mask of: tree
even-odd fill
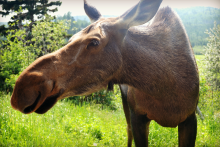
[[[74,18],[75,17],[71,16],[71,12],[68,12],[62,16],[57,16],[56,21],[61,21],[62,20],[66,21],[70,21],[70,26],[68,32],[67,30],[68,35],[67,38],[69,38],[74,34],[78,31],[77,30],[75,26],[75,22],[76,23]]]
[[[69,36],[67,37],[70,37],[74,34],[80,31],[89,25],[90,25],[90,22],[89,22],[85,20],[77,20],[76,22],[73,16],[71,16],[71,12],[68,12],[62,16],[57,16],[56,19],[58,21],[62,20],[66,21],[70,21],[70,27],[68,31]]]
[[[32,37],[31,41],[34,42],[34,48],[39,51],[36,53],[38,57],[54,51],[64,46],[67,42],[66,38],[68,35],[67,31],[69,30],[70,25],[70,21],[60,21],[58,22],[54,21],[54,18],[49,16],[50,15],[46,15],[45,19],[41,20],[42,21],[37,21],[32,31],[33,39]]]
[[[217,25],[215,21],[214,23],[214,27],[208,31],[208,29],[205,33],[209,35],[208,40],[207,46],[206,47],[206,51],[205,58],[207,62],[206,63],[206,67],[208,74],[207,73],[207,78],[210,83],[212,83],[212,85],[216,87],[216,89],[217,91],[220,86],[220,25]]]
[[[0,0],[0,5],[2,5],[2,10],[4,11],[0,11],[0,14],[2,14],[2,16],[6,16],[13,12],[20,12],[18,13],[17,13],[13,16],[11,18],[12,21],[9,21],[8,24],[12,27],[7,28],[3,26],[0,26],[0,32],[4,35],[8,34],[5,32],[9,29],[10,30],[21,29],[23,26],[23,21],[25,21],[25,20],[30,22],[30,25],[28,25],[28,29],[31,33],[32,29],[32,27],[35,21],[35,14],[39,20],[40,19],[49,12],[56,12],[57,10],[57,8],[51,9],[47,8],[56,5],[56,6],[60,6],[62,2],[59,1],[51,2],[49,4],[48,0],[17,0],[13,1],[5,0]],[[16,25],[11,25],[11,24],[15,24]]]

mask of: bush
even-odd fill
[[[216,22],[214,22],[214,27],[208,31],[207,29],[206,33],[210,36],[206,39],[208,39],[208,43],[206,47],[206,49],[205,60],[207,61],[206,64],[207,76],[206,76],[209,83],[214,86],[216,90],[218,90],[220,86],[220,25],[216,25]]]
[[[82,106],[84,105],[88,105],[97,104],[95,105],[100,107],[99,108],[103,110],[103,109],[107,108],[111,110],[116,110],[121,109],[121,95],[118,84],[114,86],[114,91],[112,91],[102,90],[87,96],[78,96],[70,97],[66,99],[63,99],[63,101],[69,101],[75,104],[76,105]]]
[[[26,39],[25,41],[26,34],[25,30],[19,30],[17,31],[11,30],[7,36],[7,40],[3,41],[3,44],[2,53],[0,56],[0,77],[1,81],[0,90],[4,90],[11,91],[13,87],[16,80],[16,78],[20,71],[21,71],[26,67],[32,62],[34,61],[35,57],[35,55],[33,53],[33,47],[32,45],[28,46],[26,44]]]
[[[6,90],[7,92],[12,91],[16,80],[21,72],[38,57],[43,55],[54,51],[62,47],[66,42],[65,35],[67,35],[68,24],[67,20],[64,25],[64,21],[56,22],[53,21],[53,17],[47,16],[43,20],[37,21],[32,30],[32,39],[28,40],[26,36],[30,33],[25,30],[12,30],[7,33],[10,33],[6,36],[6,40],[2,40],[2,48],[0,56],[0,91]]]
[[[38,21],[37,20],[36,24],[32,30],[32,42],[34,42],[34,48],[37,53],[38,56],[41,56],[54,51],[62,47],[67,43],[66,36],[68,36],[67,33],[68,28],[69,30],[70,24],[69,26],[70,22],[68,21],[63,21],[55,22],[53,17],[51,17],[47,15],[44,20]]]

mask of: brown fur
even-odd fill
[[[134,99],[127,99],[131,105],[131,108],[141,114],[146,114],[151,119],[156,121],[163,126],[175,127],[189,116],[196,108],[198,100],[199,84],[199,80],[197,68],[192,49],[189,43],[189,40],[179,19],[173,11],[169,7],[159,10],[152,24],[148,26],[134,27],[130,29],[124,41],[126,50],[123,54],[124,60],[123,58],[124,76],[123,83],[131,85],[130,89]]]
[[[128,86],[128,91],[125,99],[123,103],[128,125],[129,146],[131,145],[131,141],[134,136],[136,146],[143,146],[141,140],[147,144],[147,131],[142,129],[148,129],[151,120],[154,120],[161,125],[167,127],[175,127],[183,122],[193,120],[199,97],[199,79],[197,67],[189,40],[185,30],[178,16],[168,7],[159,10],[151,24],[143,26],[135,26],[151,19],[155,14],[161,2],[160,0],[146,0],[141,2],[121,16],[117,18],[101,18],[100,12],[89,14],[95,10],[86,3],[87,14],[94,23],[72,37],[67,45],[55,52],[42,57],[38,59],[22,72],[16,83],[11,100],[12,107],[26,114],[34,112],[39,113],[44,113],[50,109],[58,100],[68,96],[81,95],[86,95],[107,87],[108,83],[124,84]],[[92,43],[95,39],[99,44],[95,47]],[[181,127],[180,132],[184,132],[187,128]],[[180,139],[180,147],[182,142],[184,143],[186,139]],[[193,119],[186,119],[191,115]],[[144,126],[138,128],[134,125]],[[132,126],[133,137],[131,133],[131,126]],[[187,138],[187,132],[186,136],[178,138]],[[144,135],[146,139],[140,137]]]

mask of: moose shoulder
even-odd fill
[[[195,113],[199,97],[199,80],[198,71],[191,45],[185,30],[178,16],[171,8],[167,7],[159,9],[162,0],[141,0],[139,3],[119,17],[113,18],[103,18],[98,10],[84,1],[84,8],[86,13],[92,22],[89,26],[73,36],[67,45],[53,53],[41,57],[34,62],[26,69],[22,73],[16,82],[14,90],[11,99],[11,103],[12,107],[26,114],[34,112],[42,114],[48,111],[58,100],[69,96],[90,94],[91,93],[107,87],[108,83],[120,84],[122,95],[123,106],[127,121],[128,141],[128,146],[130,146],[133,138],[137,147],[141,147],[148,146],[148,137],[150,120],[154,120],[159,124],[165,127],[174,127],[178,126],[179,140],[179,146],[195,146],[196,135],[197,131],[197,123]],[[141,25],[152,19],[154,19],[147,25]]]
[[[123,65],[124,78],[123,81],[126,84],[132,86],[129,89],[128,99],[130,107],[136,112],[143,115],[147,114],[148,118],[156,121],[163,126],[174,127],[187,118],[197,107],[199,86],[198,73],[195,60],[193,56],[193,52],[190,45],[189,40],[179,19],[175,13],[168,7],[159,10],[154,19],[151,25],[134,27],[128,30],[127,34],[124,40]]]

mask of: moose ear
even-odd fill
[[[84,9],[87,15],[90,19],[90,20],[92,23],[98,20],[101,16],[100,12],[94,7],[88,4],[86,0],[84,0]]]
[[[147,22],[154,17],[154,16],[159,8],[160,4],[161,4],[162,0],[141,0],[139,3],[130,9],[121,16],[119,17],[118,22],[121,28],[126,29],[127,29],[133,26],[140,25],[141,25]]]

